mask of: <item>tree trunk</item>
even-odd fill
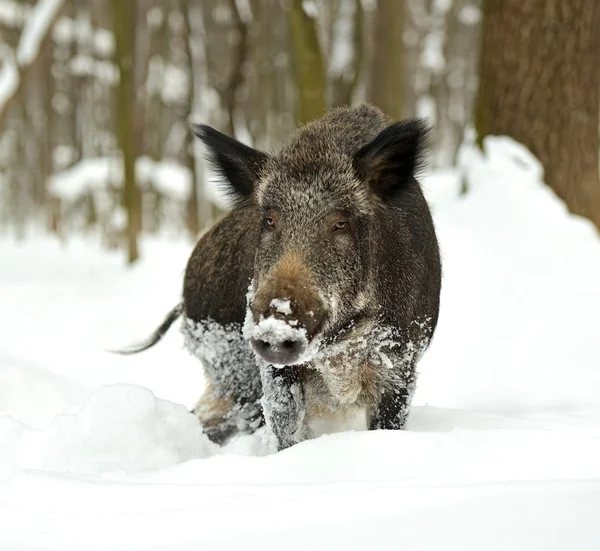
[[[238,90],[244,78],[243,69],[248,48],[248,28],[242,19],[235,0],[229,0],[229,4],[233,20],[233,33],[235,46],[232,50],[231,70],[222,93],[222,101],[226,110],[226,124],[225,131],[230,136],[235,136],[235,118],[236,96]]]
[[[319,117],[325,112],[326,102],[326,81],[323,58],[318,39],[315,20],[305,12],[302,0],[294,0],[289,15],[292,44],[292,55],[299,98],[298,117],[300,123],[304,123]]]
[[[352,55],[348,65],[339,69],[338,74],[332,75],[332,99],[331,103],[333,107],[337,106],[350,105],[361,74],[363,64],[364,52],[364,13],[362,4],[362,0],[355,0],[352,4],[348,3],[352,10],[352,18],[350,43],[342,46],[351,48]],[[338,14],[338,18],[343,16],[348,14]],[[343,21],[346,25],[349,21]]]
[[[187,226],[192,239],[196,241],[198,237],[201,227],[199,202],[201,198],[199,191],[198,178],[199,172],[196,165],[196,159],[194,153],[194,143],[195,137],[188,125],[192,122],[191,117],[194,107],[194,89],[195,91],[193,54],[191,43],[193,39],[190,18],[190,8],[188,4],[185,0],[179,0],[179,8],[183,17],[183,33],[184,49],[186,61],[186,68],[188,72],[188,88],[186,98],[186,105],[187,107],[185,119],[188,126],[185,141],[184,163],[190,171],[191,177],[190,183],[191,187],[187,207]]]
[[[112,0],[113,27],[115,38],[115,62],[118,68],[120,78],[116,94],[117,138],[123,159],[124,202],[127,215],[127,231],[128,259],[129,263],[134,263],[139,257],[137,240],[141,217],[141,212],[138,189],[136,184],[135,169],[136,140],[134,132],[135,128],[135,108],[134,71],[136,0]]]
[[[369,101],[381,108],[386,114],[395,119],[400,119],[403,114],[403,57],[404,53],[403,34],[405,14],[405,3],[397,0],[378,0],[374,25],[374,40],[373,57],[367,94]]]
[[[485,0],[480,69],[480,83],[476,107],[476,126],[480,143],[486,135],[508,135],[528,147],[544,166],[545,180],[566,203],[572,212],[589,217],[600,229],[599,134],[600,99],[600,2],[596,0]]]

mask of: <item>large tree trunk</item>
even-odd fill
[[[136,6],[136,0],[112,0],[113,27],[115,38],[115,59],[120,78],[116,96],[117,128],[117,138],[123,159],[124,203],[128,218],[127,229],[128,261],[133,264],[139,257],[137,240],[141,217],[141,208],[135,174],[136,141],[135,132],[135,110],[134,67]]]
[[[545,170],[545,180],[575,213],[589,217],[600,229],[599,134],[600,100],[600,2],[596,0],[485,0],[480,71],[480,84],[476,108],[476,125],[480,142],[487,135],[508,135],[529,148],[541,161]]]
[[[294,0],[289,15],[290,21],[292,56],[299,98],[298,117],[300,123],[305,123],[322,115],[326,107],[326,80],[323,57],[319,42],[314,14],[310,14],[305,11],[302,0]]]
[[[372,55],[371,69],[367,92],[368,100],[382,109],[386,114],[395,119],[400,119],[403,114],[403,59],[404,51],[403,36],[405,13],[405,3],[397,0],[378,0],[374,25],[374,45]]]

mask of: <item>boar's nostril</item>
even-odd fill
[[[252,347],[257,355],[269,363],[275,365],[281,365],[281,366],[294,364],[298,361],[307,344],[302,340],[287,339],[279,342],[271,342],[261,339],[254,338],[250,340]]]

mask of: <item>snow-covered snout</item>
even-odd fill
[[[256,292],[251,296],[249,313],[253,326],[249,335],[251,344],[255,353],[270,364],[282,366],[305,362],[308,347],[318,335],[324,324],[326,309],[310,271],[303,261],[301,253],[296,250],[289,250],[265,277],[258,280]]]

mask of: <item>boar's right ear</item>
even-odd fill
[[[264,165],[268,158],[267,154],[245,145],[207,125],[195,124],[192,127],[196,136],[201,139],[208,149],[208,157],[211,163],[226,185],[225,189],[234,199],[241,200],[247,198],[252,194],[255,184]]]
[[[353,161],[354,167],[359,177],[368,182],[374,193],[384,200],[390,199],[403,189],[423,165],[423,149],[428,138],[429,126],[424,120],[415,119],[394,123],[383,130],[369,143],[361,148],[355,155]]]

